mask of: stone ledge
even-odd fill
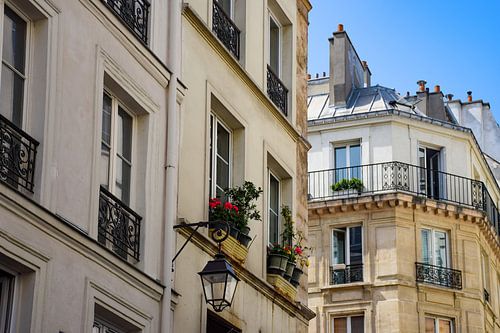
[[[279,275],[271,274],[267,274],[267,280],[270,284],[274,286],[276,290],[284,296],[294,301],[296,299],[297,293],[297,289],[291,284],[282,277]]]

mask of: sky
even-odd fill
[[[309,71],[314,77],[315,73],[329,72],[329,44],[328,39],[337,28],[338,23],[342,23],[361,59],[367,61],[372,73],[372,84],[378,84],[395,89],[402,94],[415,93],[418,87],[416,82],[421,79],[427,81],[427,85],[432,91],[435,85],[440,85],[444,94],[454,94],[454,99],[467,100],[467,91],[472,91],[473,100],[480,99],[489,103],[498,123],[500,123],[500,0],[478,0],[474,1],[456,0],[422,0],[418,1],[402,0],[310,0],[313,6],[309,19]]]

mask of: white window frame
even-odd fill
[[[283,56],[283,27],[281,23],[272,12],[271,10],[268,10],[268,57],[267,55],[269,65],[273,70],[278,77],[278,78],[282,79]],[[271,67],[271,19],[275,23],[278,28],[279,33],[278,58],[278,67],[279,68],[275,69]]]
[[[364,266],[364,243],[363,224],[357,224],[355,225],[351,225],[339,228],[331,228],[331,243],[330,258],[331,262],[330,267],[337,269],[345,269],[345,265],[350,265],[350,228],[361,227],[362,257],[362,263]],[[339,231],[344,232],[345,238],[344,236],[345,241],[344,248],[345,264],[333,264],[334,258],[334,231]]]
[[[20,73],[10,65],[4,64],[19,75],[23,77],[23,93],[21,125],[20,129],[26,129],[28,104],[29,100],[28,98],[29,92],[31,74],[32,54],[32,48],[31,44],[33,25],[32,20],[19,9],[11,1],[6,1],[4,4],[1,29],[1,39],[0,48],[1,66],[3,67],[4,63],[3,58],[3,48],[4,44],[3,37],[3,24],[5,17],[5,7],[7,7],[22,19],[26,24],[25,49],[25,57],[24,61],[25,73],[23,74]],[[1,83],[1,69],[0,67],[0,85]]]
[[[422,227],[420,233],[421,241],[420,239],[421,248],[420,255],[422,256],[423,252],[423,247],[422,230],[430,231],[430,259],[431,259],[429,264],[436,266],[436,262],[435,253],[435,232],[443,232],[446,236],[446,255],[447,265],[443,268],[452,268],[451,262],[450,245],[450,234],[449,230],[440,229],[438,228],[426,227]],[[422,262],[424,262],[424,258],[422,257]]]
[[[351,314],[353,315],[334,316],[331,317],[331,321],[330,323],[331,327],[331,331],[332,333],[336,333],[334,327],[334,320],[337,318],[346,318],[346,325],[347,333],[358,333],[356,332],[352,332],[351,329],[351,318],[354,317],[363,317],[363,326],[365,326],[365,315],[363,314]]]
[[[280,211],[282,196],[282,183],[281,179],[274,174],[271,170],[268,170],[268,187],[269,189],[267,201],[267,205],[268,235],[268,244],[273,245],[271,241],[271,217],[270,213],[271,209],[271,177],[277,180],[278,184],[278,212],[276,212],[278,217],[278,243],[282,243],[281,235],[283,227],[282,224],[282,220],[281,216]]]
[[[332,151],[331,158],[332,168],[335,169],[336,167],[336,161],[335,150],[338,148],[346,148],[346,168],[348,168],[352,167],[350,164],[350,154],[351,146],[359,146],[360,150],[360,154],[359,158],[360,160],[360,164],[362,164],[362,147],[361,140],[356,141],[352,140],[353,141],[343,142],[333,142],[331,143]]]
[[[0,264],[0,269],[6,273],[12,275],[12,284],[10,292],[11,292],[10,307],[10,313],[6,314],[6,317],[3,317],[3,314],[0,314],[0,328],[8,323],[9,323],[9,329],[12,329],[12,324],[15,323],[15,319],[17,316],[16,310],[18,305],[19,287],[18,278],[18,274],[15,272]],[[4,301],[3,299],[0,301]]]
[[[135,150],[137,118],[129,109],[126,104],[122,102],[119,98],[108,89],[104,88],[103,93],[108,95],[111,99],[111,124],[109,161],[108,180],[108,191],[118,197],[116,194],[116,172],[118,156],[117,153],[117,135],[118,117],[119,107],[130,116],[132,121],[131,144],[130,173],[130,189],[129,206],[132,206],[134,200],[135,168],[134,158],[135,156]],[[101,145],[102,143],[102,128],[103,124],[101,124]],[[101,115],[102,116],[104,106],[102,106]]]
[[[454,333],[455,332],[454,321],[455,323],[454,319],[445,317],[430,315],[425,315],[424,320],[424,329],[425,327],[425,320],[429,318],[434,320],[434,333],[442,333],[440,332],[439,331],[439,320],[450,321],[451,333]]]
[[[233,132],[230,127],[225,124],[215,113],[210,113],[210,119],[211,133],[210,135],[212,139],[211,146],[211,156],[210,156],[212,168],[210,177],[211,178],[210,198],[217,196],[217,158],[218,154],[217,149],[217,142],[218,138],[217,133],[217,125],[220,124],[229,134],[229,150],[228,173],[228,187],[232,187],[233,167]]]

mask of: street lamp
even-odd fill
[[[215,226],[215,229],[211,236],[214,241],[218,243],[218,252],[215,256],[215,259],[208,262],[201,272],[199,272],[206,303],[211,305],[216,312],[221,312],[227,307],[231,306],[239,280],[232,267],[221,252],[221,243],[229,236],[229,226],[227,222],[223,221],[211,221],[188,224],[176,225],[173,229],[197,226],[174,257],[172,261],[174,261],[190,240],[199,227]]]

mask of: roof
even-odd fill
[[[419,100],[414,96],[401,97],[396,91],[397,90],[377,85],[369,87],[361,88],[354,88],[349,97],[346,106],[339,107],[329,106],[329,94],[325,93],[314,95],[308,97],[308,120],[313,120],[341,116],[373,112],[392,109],[396,109],[420,115],[422,114],[415,105]]]

